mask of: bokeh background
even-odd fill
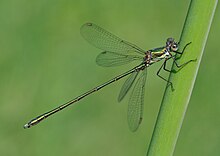
[[[124,39],[136,44],[145,49],[153,48],[164,44],[166,38],[172,36],[177,39],[180,37],[181,32],[189,4],[189,0],[182,1],[170,0],[163,1],[147,0],[119,0],[115,1],[99,0],[82,0],[78,1],[70,0],[0,0],[0,156],[44,156],[48,155],[101,156],[142,156],[146,154],[165,87],[165,83],[155,75],[160,65],[156,64],[149,69],[146,88],[144,118],[139,130],[135,133],[129,132],[126,116],[128,97],[121,103],[117,103],[117,97],[124,80],[115,83],[81,101],[76,105],[48,119],[37,126],[30,129],[23,129],[23,125],[32,118],[59,105],[133,67],[134,63],[119,67],[107,68],[100,67],[95,64],[95,57],[102,51],[92,46],[81,37],[79,30],[82,24],[86,22],[94,22]],[[220,152],[220,104],[219,100],[220,88],[220,60],[219,44],[220,36],[220,7],[218,6],[214,18],[197,78],[175,151],[174,156],[217,156]]]

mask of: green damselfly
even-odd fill
[[[35,118],[31,120],[31,121],[24,125],[24,128],[29,128],[37,124],[45,119],[50,116],[75,103],[89,95],[118,80],[124,77],[129,75],[129,76],[123,85],[119,94],[118,99],[119,103],[123,99],[133,85],[133,90],[132,90],[128,105],[128,110],[127,114],[129,128],[133,132],[137,130],[142,120],[143,116],[144,95],[147,72],[148,67],[153,64],[162,60],[164,60],[161,66],[157,72],[157,75],[169,84],[173,90],[173,84],[169,81],[160,75],[161,68],[168,72],[172,72],[166,68],[166,64],[169,59],[173,59],[175,65],[179,68],[194,60],[190,60],[183,64],[179,65],[176,61],[175,53],[182,55],[185,49],[190,43],[186,44],[181,52],[178,51],[179,42],[175,42],[173,38],[168,38],[164,46],[146,51],[131,43],[121,39],[93,23],[85,23],[81,28],[81,35],[90,43],[94,46],[104,51],[99,54],[96,59],[97,64],[101,66],[108,67],[117,66],[125,64],[131,62],[138,59],[141,63],[130,70],[122,74],[117,76],[110,80],[88,91],[68,102],[59,106],[58,107]]]

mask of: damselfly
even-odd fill
[[[96,61],[98,65],[106,67],[123,65],[124,64],[131,62],[138,59],[141,63],[130,70],[122,74],[117,76],[110,80],[88,91],[68,102],[59,106],[58,107],[35,118],[31,120],[31,121],[24,125],[24,128],[29,128],[37,124],[45,119],[50,116],[75,103],[89,95],[118,80],[126,76],[130,75],[125,82],[122,87],[118,97],[118,101],[121,102],[133,85],[133,90],[132,90],[128,105],[127,117],[130,130],[134,132],[138,129],[143,117],[144,95],[147,72],[148,67],[153,64],[162,60],[165,60],[157,72],[157,75],[169,84],[173,90],[173,84],[169,81],[160,75],[161,68],[168,72],[172,72],[166,68],[166,64],[169,59],[173,59],[175,65],[179,68],[194,60],[190,60],[183,64],[179,65],[176,61],[175,54],[179,54],[182,55],[185,49],[190,43],[186,44],[182,52],[178,51],[179,42],[175,42],[173,38],[168,38],[165,45],[161,47],[145,51],[137,46],[133,44],[121,39],[100,27],[92,23],[85,23],[81,28],[81,35],[90,43],[94,46],[104,51],[97,56]]]

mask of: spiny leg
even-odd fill
[[[170,57],[166,59],[163,64],[163,69],[168,72],[171,73],[169,72],[173,72],[172,71],[166,68],[166,62],[170,59],[172,58]]]
[[[170,55],[172,56],[168,58],[164,61],[163,65],[163,69],[168,72],[173,72],[173,70],[170,70],[166,68],[166,62],[170,59],[172,58],[174,61],[175,65],[179,68],[180,68],[186,65],[191,62],[198,60],[196,59],[190,60],[180,65],[176,62],[175,56]]]
[[[191,44],[193,42],[190,42],[186,44],[181,52],[175,51],[173,52],[179,54],[181,55],[177,58],[175,59],[180,59],[185,50],[187,46]]]
[[[170,70],[166,68],[166,63],[169,59],[173,58],[173,60],[175,56],[170,55],[172,56],[168,58],[167,58],[165,62],[164,61],[164,66],[163,67],[164,71],[166,71],[170,73],[173,72],[175,73],[177,71],[173,70]]]
[[[180,65],[176,62],[176,59],[172,57],[176,66],[179,68],[180,68],[188,64],[188,63],[196,61],[197,59],[190,60]]]
[[[159,77],[168,83],[168,87],[170,84],[172,91],[174,90],[172,82],[171,82],[160,75],[160,72],[162,68],[165,69],[167,68],[163,67],[166,65],[166,61],[169,59],[166,59],[157,72],[157,76]],[[165,71],[172,72],[168,70],[167,70]]]
[[[191,62],[198,60],[196,59],[190,60],[180,65],[175,61],[178,59],[180,59],[185,50],[187,46],[191,44],[193,42],[190,42],[186,44],[181,52],[175,51],[174,53],[180,54],[180,57],[176,58],[172,57],[176,66],[179,68],[180,68],[186,65]]]

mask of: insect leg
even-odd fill
[[[180,65],[176,62],[176,59],[172,57],[176,66],[179,68],[180,68],[188,64],[188,63],[196,61],[197,59],[190,60]]]
[[[163,69],[168,72],[172,72],[172,71],[166,68],[166,62],[170,59],[172,58],[170,57],[166,59],[163,64]]]
[[[190,42],[186,44],[181,52],[175,51],[173,52],[178,54],[182,55],[179,57],[180,59],[185,50],[187,46],[191,44],[193,42]]]
[[[171,82],[160,75],[160,72],[162,68],[166,68],[164,67],[166,64],[167,59],[166,59],[157,72],[157,76],[159,77],[168,83],[168,85],[170,85],[172,90],[174,90],[172,82]]]
[[[190,42],[186,44],[181,52],[176,52],[179,54],[183,54],[187,46],[191,44],[193,42]]]
[[[179,68],[183,67],[184,66],[193,61],[196,61],[198,59],[190,60],[180,65],[175,61],[178,59],[180,59],[185,50],[187,46],[191,44],[193,42],[190,42],[186,44],[181,52],[175,51],[174,53],[180,54],[180,57],[176,58],[172,57],[176,66]]]

